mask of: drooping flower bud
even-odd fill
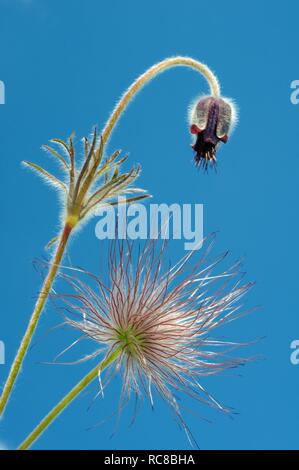
[[[195,102],[190,111],[190,132],[196,136],[195,144],[192,147],[196,153],[194,158],[197,166],[203,166],[207,171],[209,163],[216,165],[216,152],[220,142],[226,143],[234,125],[236,118],[236,111],[232,102],[225,98],[215,98],[211,96],[201,98]]]

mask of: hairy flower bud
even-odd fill
[[[209,163],[216,165],[216,151],[220,142],[226,143],[231,132],[236,119],[236,111],[232,102],[225,98],[215,98],[211,96],[207,96],[201,98],[195,102],[190,111],[190,132],[196,136],[195,144],[192,147],[196,153],[194,158],[197,165],[202,166],[207,170]]]

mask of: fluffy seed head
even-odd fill
[[[194,267],[188,267],[193,253],[188,254],[174,266],[166,271],[162,270],[162,261],[165,245],[157,250],[156,242],[149,242],[142,251],[136,252],[132,243],[115,241],[111,244],[109,260],[109,280],[105,283],[100,278],[80,270],[89,281],[81,280],[81,273],[74,277],[64,273],[60,274],[71,287],[71,293],[58,295],[67,305],[67,311],[73,313],[67,316],[67,323],[83,333],[83,338],[90,338],[96,343],[96,349],[92,358],[104,352],[106,356],[117,350],[122,350],[118,360],[114,363],[114,367],[123,371],[122,399],[127,398],[134,392],[138,398],[146,395],[153,404],[153,389],[160,393],[171,406],[180,422],[187,432],[187,426],[183,420],[174,392],[184,392],[194,398],[224,411],[229,411],[207,393],[198,380],[202,377],[244,364],[245,360],[230,357],[229,351],[241,345],[216,339],[211,335],[216,327],[241,315],[239,301],[252,284],[242,284],[238,263],[219,275],[215,270],[226,254],[213,261],[207,260],[211,244]],[[89,282],[95,282],[93,288]]]

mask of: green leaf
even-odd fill
[[[85,142],[85,149],[89,148],[88,149],[88,154],[87,154],[83,165],[80,172],[76,185],[76,189],[75,190],[77,194],[79,191],[81,182],[85,176],[88,171],[89,167],[90,161],[94,153],[95,148],[97,139],[97,132],[96,128],[95,128],[92,142],[90,146],[86,144],[86,139]]]
[[[24,161],[23,164],[27,166],[38,174],[45,180],[53,186],[54,186],[67,192],[67,188],[65,184],[60,180],[53,175],[48,172],[41,167],[37,165],[34,163],[28,161]]]
[[[147,191],[141,188],[133,187],[129,187],[124,190],[124,192],[128,194],[141,193],[146,193]]]
[[[97,178],[101,175],[107,173],[105,172],[110,171],[111,165],[118,156],[120,155],[121,151],[122,150],[117,150],[109,157],[103,165],[98,171],[95,176]],[[126,158],[127,160],[127,156],[123,158]]]
[[[100,188],[90,197],[82,211],[81,218],[85,217],[86,214],[92,210],[99,204],[102,202],[105,206],[105,200],[108,204],[107,199],[114,197],[121,194],[125,194],[130,191],[130,188],[126,189],[138,176],[140,172],[140,166],[136,169],[134,168],[128,173],[123,174],[117,177],[113,180],[108,181],[105,185]],[[142,198],[149,197],[146,195],[142,195]],[[132,192],[134,192],[134,188],[132,188]]]
[[[111,179],[114,180],[118,177],[119,173],[119,169],[120,170],[118,165],[116,165],[114,172]]]
[[[66,169],[68,170],[68,165],[65,159],[54,149],[48,145],[45,144],[41,147],[44,149],[59,159],[59,160],[65,168]]]
[[[109,205],[119,205],[121,204],[135,202],[140,200],[147,199],[153,197],[149,194],[144,194],[137,196],[128,198],[124,201],[125,200],[119,201],[115,201],[109,202]]]
[[[61,139],[56,138],[52,139],[49,141],[57,144],[61,146],[68,154],[69,155],[70,155],[70,151],[69,147],[66,142]]]

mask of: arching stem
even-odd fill
[[[107,143],[116,124],[130,102],[135,96],[145,85],[159,74],[173,67],[183,66],[191,68],[195,70],[205,77],[209,84],[211,95],[215,97],[220,97],[220,86],[217,78],[208,66],[194,59],[187,57],[179,57],[168,58],[156,64],[150,68],[133,82],[131,86],[127,89],[112,113],[103,130],[102,134],[103,144]]]
[[[220,87],[217,78],[208,66],[189,57],[178,57],[180,56],[166,59],[156,64],[150,68],[133,82],[133,83],[126,91],[115,108],[102,132],[101,144],[97,150],[98,153],[103,151],[104,147],[107,143],[116,124],[130,102],[139,91],[151,80],[164,71],[173,67],[182,66],[191,68],[198,72],[206,78],[210,87],[211,94],[215,97],[220,96]],[[49,269],[48,273],[33,312],[27,329],[12,366],[7,380],[4,386],[0,401],[0,416],[4,411],[7,404],[15,382],[21,369],[23,361],[25,357],[38,323],[40,316],[45,305],[54,281],[69,238],[73,227],[66,222],[57,250]],[[77,224],[77,219],[70,223]],[[92,180],[87,183],[92,185]]]
[[[0,417],[4,410],[7,404],[14,385],[20,371],[24,359],[30,344],[44,306],[50,292],[68,241],[73,227],[67,223],[62,231],[56,252],[50,265],[48,273],[45,279],[37,300],[25,334],[21,342],[2,392],[0,400]]]

